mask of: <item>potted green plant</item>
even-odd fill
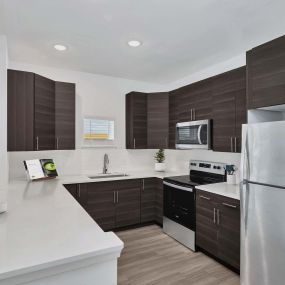
[[[165,171],[165,165],[164,160],[165,162],[165,156],[164,149],[159,149],[156,153],[154,159],[155,157],[155,171],[159,171],[160,172]]]

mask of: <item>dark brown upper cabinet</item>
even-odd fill
[[[126,95],[126,149],[147,149],[147,94],[138,92],[131,92]]]
[[[61,82],[55,82],[55,131],[56,149],[63,150],[70,150],[75,149],[75,84],[71,83]]]
[[[136,149],[159,148],[167,148],[168,146],[169,114],[169,104],[168,93],[160,92],[162,93],[151,93],[131,92],[126,95],[126,145],[127,149]]]
[[[241,152],[241,125],[247,122],[246,101],[246,67],[242,67],[219,75],[212,78],[212,94],[213,102],[212,100],[213,110],[213,150],[223,152]]]
[[[148,148],[156,149],[157,148],[168,148],[169,132],[169,93],[154,93],[152,94],[148,94],[147,101],[147,140]]]
[[[7,111],[8,116],[7,127],[8,131],[7,138],[7,147],[8,151],[33,151],[35,143],[34,138],[35,138],[34,133],[34,74],[29,72],[25,72],[13,70],[8,70],[7,76],[8,78],[8,82]]]
[[[35,150],[55,150],[55,83],[54,81],[39,75],[35,75],[35,104],[34,115],[35,113],[34,121],[35,143]]]
[[[176,129],[176,125],[178,122],[178,110],[177,112],[178,104],[178,94],[177,90],[175,90],[169,92],[169,136],[168,143],[169,143],[168,147],[171,149],[175,149]]]
[[[8,151],[23,151],[44,150],[67,149],[75,149],[75,85],[70,83],[65,83],[57,82],[36,74],[28,72],[12,70],[8,70],[8,96],[7,100],[8,104],[8,136]]]
[[[248,109],[252,109],[277,105],[285,104],[285,36],[284,36],[259,46],[247,52],[247,101]]]
[[[209,78],[189,85],[176,90],[176,97],[178,109],[177,110],[178,113],[177,116],[178,121],[182,122],[208,119],[211,119],[212,115],[212,104],[211,100],[212,92],[212,80],[213,79]]]

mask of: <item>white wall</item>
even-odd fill
[[[7,159],[7,45],[5,36],[0,35],[0,159],[1,163],[0,178],[0,188],[4,188],[7,183],[8,172]]]
[[[167,90],[172,90],[192,83],[211,77],[231,70],[242,66],[246,65],[246,53],[243,53],[226,61],[220,62],[216,64],[210,66],[204,69],[198,71],[178,80],[172,82],[166,85]]]

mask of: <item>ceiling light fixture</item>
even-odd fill
[[[63,51],[67,50],[67,47],[63,45],[60,44],[56,44],[55,46],[54,44],[54,48],[58,51]]]
[[[128,45],[131,47],[138,47],[143,44],[139,41],[137,40],[130,40],[129,42],[128,40]]]

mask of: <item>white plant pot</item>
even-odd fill
[[[232,175],[227,175],[227,184],[234,185],[236,184],[236,175],[234,174]]]
[[[166,167],[165,163],[155,163],[155,171],[161,172],[165,171]]]

